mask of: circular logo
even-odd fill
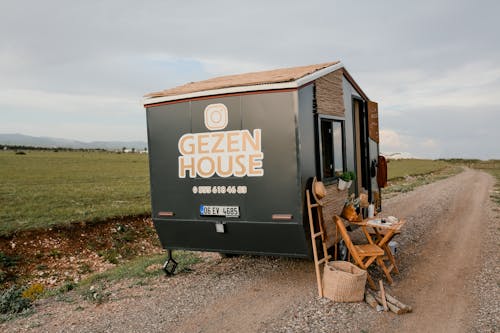
[[[227,108],[224,104],[219,103],[215,104],[211,104],[206,107],[204,113],[204,118],[205,126],[210,130],[219,130],[223,129],[227,126],[228,120],[228,112]]]

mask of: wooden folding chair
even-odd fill
[[[389,244],[393,237],[401,233],[400,229],[394,233],[394,234],[391,238],[386,241],[381,247],[383,248],[385,252],[385,256],[382,260],[389,260],[390,264],[390,267],[388,267],[388,271],[390,272],[394,271],[395,274],[399,274],[399,270],[396,263],[396,260],[390,249]],[[375,240],[376,243],[379,243],[382,239],[386,235],[388,231],[386,230],[378,230],[374,228],[371,228],[373,229],[368,231],[371,238]]]
[[[375,244],[371,242],[369,244],[355,245],[353,244],[351,239],[343,222],[338,216],[334,216],[333,218],[336,225],[337,229],[340,233],[350,253],[351,257],[356,265],[365,270],[375,261],[380,265],[385,266],[382,260],[382,256],[384,255],[384,250]],[[367,278],[369,285],[372,289],[376,290],[376,287],[369,273],[367,271]]]

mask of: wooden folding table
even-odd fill
[[[372,218],[370,219],[366,219],[361,222],[350,222],[351,224],[360,226],[370,244],[375,244],[384,249],[386,256],[390,263],[390,267],[386,267],[385,264],[378,262],[380,266],[387,278],[390,284],[394,283],[390,274],[393,271],[399,273],[394,256],[390,250],[389,243],[397,232],[398,234],[401,228],[406,222],[404,219],[394,223],[382,223],[384,218]],[[373,235],[375,236],[373,240],[368,228],[372,228],[374,231]]]

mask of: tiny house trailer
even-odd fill
[[[369,99],[340,62],[322,64],[227,76],[187,84],[171,89],[148,94],[143,101],[147,117],[152,209],[153,222],[163,247],[167,249],[182,249],[231,253],[311,257],[308,219],[305,207],[305,190],[312,177],[316,176],[326,184],[329,192],[325,210],[325,220],[339,212],[348,192],[337,190],[338,173],[351,170],[358,176],[349,191],[358,194],[362,191],[368,194],[370,201],[380,203],[380,195],[376,180],[376,162],[378,155],[378,117],[377,104]]]

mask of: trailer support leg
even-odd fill
[[[173,276],[178,264],[173,258],[172,254],[172,250],[168,250],[168,258],[163,265],[163,269],[166,274],[166,275]]]

